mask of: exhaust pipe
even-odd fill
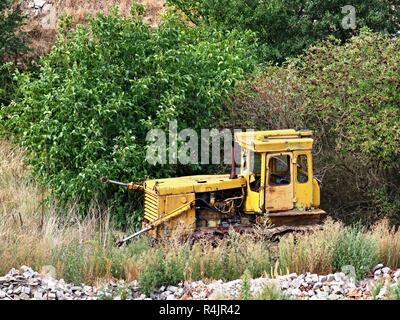
[[[236,171],[235,154],[235,150],[234,146],[235,142],[233,141],[232,140],[231,157],[231,166],[230,179],[236,179],[237,177]]]

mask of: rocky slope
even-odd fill
[[[86,14],[93,15],[100,11],[107,12],[114,6],[118,6],[122,15],[129,15],[133,0],[15,0],[15,5],[19,4],[22,11],[26,17],[26,24],[24,28],[27,33],[27,37],[26,42],[32,50],[29,54],[29,58],[34,59],[49,52],[54,42],[58,27],[58,22],[60,17],[66,14],[70,15],[74,25],[86,23]],[[164,10],[164,0],[139,0],[145,7],[144,20],[152,26],[157,26],[160,16]]]
[[[141,292],[137,282],[127,283],[123,281],[111,281],[98,288],[82,284],[76,285],[65,283],[64,279],[56,280],[49,274],[37,273],[29,267],[23,265],[19,270],[13,269],[6,275],[0,278],[0,300],[87,300],[110,299],[118,300],[129,299],[141,300],[152,299],[162,300],[217,299],[240,299],[242,290],[242,280],[238,280],[227,282],[221,280],[212,282],[207,284],[202,281],[180,283],[176,286],[163,286],[147,297]],[[393,298],[393,291],[399,293],[400,287],[400,269],[392,270],[379,264],[374,269],[374,274],[360,281],[341,273],[322,275],[308,273],[299,275],[294,273],[278,277],[274,279],[260,278],[250,280],[250,291],[255,296],[267,287],[272,285],[279,289],[287,298],[296,299],[327,300],[350,299],[382,299]]]

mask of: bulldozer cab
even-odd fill
[[[319,190],[317,182],[313,177],[312,166],[312,147],[313,141],[311,131],[280,130],[276,131],[269,131],[238,133],[234,136],[241,149],[241,174],[247,181],[247,195],[243,210],[247,213],[264,213],[286,211],[297,209],[303,210],[319,207]]]

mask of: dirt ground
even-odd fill
[[[27,17],[25,29],[27,32],[27,43],[32,50],[28,55],[28,59],[34,59],[49,52],[51,48],[57,33],[58,23],[58,18],[66,14],[71,15],[73,20],[74,25],[86,23],[86,14],[93,15],[100,11],[108,13],[113,6],[118,6],[122,14],[129,15],[131,6],[135,0],[16,0],[14,5],[20,5],[23,12]],[[140,3],[144,4],[146,9],[144,17],[146,21],[152,26],[156,26],[164,9],[164,0],[139,0]]]

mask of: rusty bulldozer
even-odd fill
[[[313,140],[311,131],[299,131],[291,130],[281,130],[235,133],[235,141],[241,148],[240,174],[236,175],[234,160],[230,175],[201,175],[151,180],[146,180],[143,184],[129,183],[122,183],[103,177],[102,182],[120,185],[133,190],[143,190],[145,194],[143,224],[142,230],[120,241],[119,245],[144,233],[156,238],[179,227],[194,239],[208,235],[222,235],[232,227],[237,231],[246,230],[255,225],[270,225],[271,235],[304,230],[320,225],[327,213],[320,208],[320,190],[319,183],[313,175],[313,163],[312,152]]]

